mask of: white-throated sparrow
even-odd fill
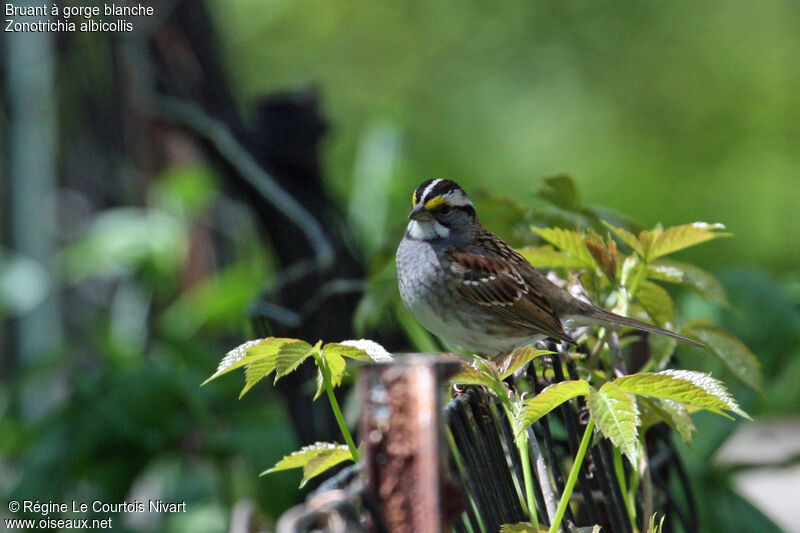
[[[414,192],[410,220],[396,254],[399,291],[402,299],[414,317],[429,331],[470,351],[485,354],[498,354],[546,338],[575,343],[564,329],[590,325],[621,325],[670,336],[698,346],[705,345],[665,329],[615,314],[574,297],[550,281],[509,245],[483,227],[469,198],[460,186],[452,180],[438,179],[424,181]]]

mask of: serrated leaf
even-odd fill
[[[319,455],[338,450],[346,451],[349,456],[349,450],[347,446],[334,443],[321,442],[317,442],[311,445],[308,445],[284,457],[271,468],[259,474],[264,475],[274,472],[298,468],[305,466],[310,460]]]
[[[301,450],[294,452],[280,460],[276,465],[260,474],[262,476],[269,473],[303,467],[304,475],[300,487],[302,488],[310,479],[320,474],[335,465],[352,458],[352,454],[347,446],[331,443],[318,442],[312,445],[304,446]]]
[[[643,425],[646,429],[658,422],[662,421],[668,424],[681,438],[685,443],[689,444],[696,429],[694,423],[686,406],[678,402],[672,400],[651,398],[640,396],[638,399],[649,412],[654,419],[652,420],[643,421]]]
[[[692,321],[686,324],[682,330],[682,334],[705,343],[713,354],[720,359],[733,374],[753,389],[760,390],[763,379],[760,363],[754,354],[739,340],[729,332],[713,325],[709,322],[701,319]]]
[[[303,478],[300,485],[300,489],[311,479],[323,473],[334,466],[348,460],[352,460],[352,454],[347,446],[339,446],[336,449],[326,453],[321,453],[307,462],[303,469]]]
[[[728,306],[729,304],[725,289],[712,274],[692,264],[662,258],[652,263],[647,266],[646,276],[651,279],[679,284],[695,292],[706,299],[719,305]]]
[[[381,363],[391,362],[393,358],[389,352],[379,344],[373,341],[365,339],[347,340],[340,343],[330,343],[325,345],[323,349],[324,358],[329,353],[335,353],[341,356],[353,359]]]
[[[607,438],[628,457],[634,467],[638,466],[638,457],[637,452],[638,438],[639,412],[634,397],[628,394],[612,382],[607,382],[598,390],[590,387],[588,398],[589,410],[600,432]]]
[[[331,384],[334,388],[340,385],[344,376],[346,368],[346,362],[343,356],[337,352],[333,352],[324,355],[323,358],[330,375]]]
[[[254,386],[262,379],[270,374],[275,368],[275,356],[273,353],[272,355],[247,363],[244,370],[245,376],[245,384],[239,395],[240,399]]]
[[[539,350],[535,349],[530,346],[518,348],[507,354],[495,362],[500,379],[504,379],[511,375],[536,357],[556,353],[548,350]]]
[[[498,380],[485,370],[480,370],[472,366],[466,362],[462,362],[460,371],[450,378],[451,382],[457,385],[473,385],[484,386],[488,388],[494,388]]]
[[[663,233],[663,229],[661,224],[657,224],[652,230],[647,231],[643,231],[638,234],[638,238],[641,243],[644,254],[642,256],[646,263],[652,260],[652,251],[657,241]]]
[[[500,528],[500,533],[544,533],[548,531],[546,528],[536,528],[529,522],[522,522],[524,523],[508,524],[502,524]]]
[[[649,250],[645,247],[647,252],[645,258],[649,262],[659,257],[717,238],[730,236],[732,234],[726,233],[719,233],[715,231],[725,229],[724,225],[720,224],[710,224],[703,222],[696,222],[692,224],[681,225],[668,228],[656,236]]]
[[[269,338],[252,340],[242,344],[227,353],[218,366],[217,371],[201,385],[204,385],[220,376],[243,366],[260,362],[258,370],[264,373],[261,377],[271,372],[274,368],[276,354],[280,351],[282,346],[291,343],[302,343],[311,348],[308,344],[298,340],[289,338],[267,337]]]
[[[574,257],[579,262],[582,267],[589,268],[593,270],[597,267],[594,260],[585,245],[583,235],[573,231],[561,228],[538,228],[532,225],[530,229],[536,233],[551,244]]]
[[[584,261],[564,251],[557,249],[551,245],[547,245],[523,247],[518,250],[521,255],[533,265],[539,268],[581,268],[585,267]]]
[[[296,339],[284,339],[271,337],[269,338],[252,340],[244,343],[229,351],[220,362],[215,373],[201,384],[204,385],[220,376],[243,366],[249,362],[253,361],[257,353],[262,354],[266,357],[273,355],[278,351],[280,342],[294,341]],[[253,350],[248,357],[248,351],[257,347],[261,347],[257,350]]]
[[[578,396],[589,394],[589,383],[584,380],[572,380],[558,383],[549,386],[533,397],[524,401],[517,418],[517,423],[516,427],[522,429],[526,428],[555,408],[567,401]]]
[[[662,287],[652,282],[645,280],[641,280],[636,290],[635,297],[657,325],[662,326],[673,318],[674,314],[674,303],[668,292]]]
[[[641,257],[644,257],[645,252],[641,242],[637,236],[628,230],[622,228],[616,227],[605,221],[602,221],[604,225],[608,228],[632,249],[637,254]]]
[[[679,370],[670,369],[655,373],[644,372],[618,378],[613,382],[623,390],[628,393],[676,401],[685,404],[709,410],[716,413],[725,415],[724,411],[731,411],[749,419],[751,418],[738,405],[721,382],[704,373],[686,370]]]
[[[281,378],[297,369],[308,357],[310,357],[315,349],[319,349],[319,343],[314,347],[302,341],[298,341],[283,345],[275,356],[276,360],[276,372],[275,383]]]

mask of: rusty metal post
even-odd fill
[[[361,422],[361,435],[366,447],[364,460],[368,491],[376,497],[381,521],[388,533],[437,533],[447,530],[449,523],[460,511],[461,496],[447,476],[447,448],[443,433],[441,396],[442,382],[459,369],[458,359],[408,354],[396,356],[394,363],[365,365],[360,377],[360,388],[362,401]]]

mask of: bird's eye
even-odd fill
[[[445,215],[449,214],[452,210],[452,207],[448,205],[444,205],[440,208],[440,212]]]

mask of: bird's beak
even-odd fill
[[[422,203],[418,203],[412,210],[408,216],[409,219],[420,221],[429,220],[432,218],[430,211],[428,211]]]

